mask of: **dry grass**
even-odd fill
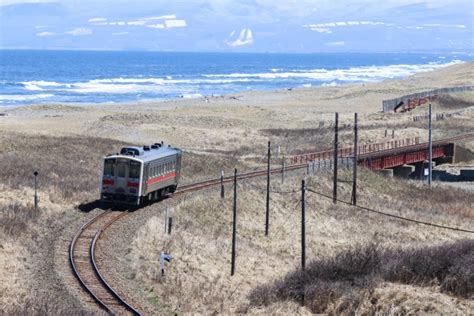
[[[333,132],[328,127],[334,116],[332,111],[341,111],[340,125],[351,124],[353,115],[345,111],[358,111],[361,124],[360,142],[374,142],[384,137],[384,129],[396,128],[396,138],[426,135],[426,125],[410,123],[409,116],[427,112],[424,108],[406,115],[373,113],[380,109],[381,100],[434,86],[471,83],[473,62],[431,74],[421,74],[403,81],[393,81],[377,84],[246,94],[236,99],[225,97],[213,98],[208,105],[196,100],[143,104],[81,107],[43,106],[13,109],[1,118],[0,187],[0,226],[0,310],[14,314],[83,313],[79,292],[65,285],[72,282],[64,252],[70,237],[84,219],[84,215],[72,209],[71,204],[86,203],[97,199],[102,155],[116,151],[124,144],[150,143],[161,139],[188,150],[183,159],[183,183],[217,177],[223,169],[228,176],[236,166],[240,171],[255,168],[265,163],[266,141],[283,146],[283,154],[305,150],[331,148]],[[145,293],[154,313],[205,313],[304,314],[313,311],[294,301],[275,301],[264,307],[251,305],[249,296],[256,287],[282,278],[296,269],[299,263],[299,194],[282,195],[272,194],[271,206],[270,237],[264,238],[265,183],[259,179],[239,183],[237,251],[237,274],[230,278],[231,195],[222,200],[214,189],[171,201],[174,225],[171,237],[161,235],[164,224],[159,205],[150,206],[151,215],[143,226],[112,236],[125,253],[118,260],[128,284],[135,286],[129,293]],[[400,249],[404,253],[417,249],[428,249],[464,238],[464,234],[390,220],[329,201],[314,195],[307,195],[307,258],[316,262],[328,262],[337,256],[376,243],[383,249]],[[426,286],[424,279],[411,285],[401,284],[405,275],[377,283],[367,281],[352,291],[352,284],[343,283],[332,291],[342,294],[341,299],[331,302],[324,310],[330,314],[357,308],[360,312],[394,314],[429,312],[466,314],[473,308],[471,300],[460,297],[453,302],[450,292],[463,293],[459,276],[469,275],[461,259],[442,280],[444,285]],[[459,227],[472,227],[474,197],[462,191],[437,186],[429,193],[418,183],[387,179],[361,171],[359,203],[396,214]],[[465,117],[436,122],[435,138],[472,130],[472,93],[462,96]],[[329,175],[306,178],[310,186],[326,193],[332,192]],[[40,213],[32,213],[33,180],[32,171],[39,170]],[[161,278],[158,263],[160,250],[170,251],[175,258],[168,266],[165,278]],[[300,188],[300,177],[294,177],[281,186],[273,177],[272,189],[288,191]],[[440,100],[439,110],[451,110],[459,100]],[[341,143],[351,144],[351,130],[342,128],[340,136]],[[340,184],[340,197],[348,200],[350,193],[349,185]],[[320,120],[325,122],[326,129],[315,128]],[[320,285],[330,290],[332,285]]]
[[[305,309],[298,304],[298,288],[289,285],[286,293],[268,295],[263,306],[255,303],[252,294],[259,285],[281,279],[280,285],[290,281],[285,275],[295,277],[299,272],[293,273],[300,261],[299,235],[300,231],[299,194],[272,194],[270,229],[270,237],[264,237],[265,185],[262,180],[250,180],[239,184],[237,243],[237,274],[230,277],[231,219],[232,202],[229,195],[222,201],[217,190],[210,190],[207,194],[176,201],[172,213],[174,225],[172,236],[162,235],[164,223],[162,215],[154,217],[138,230],[126,257],[130,271],[129,279],[147,292],[149,301],[159,311],[186,313],[282,313],[282,306],[286,306],[284,313],[324,312],[337,314],[359,309],[366,311],[373,308],[369,302],[373,293],[384,293],[380,287],[393,282],[404,282],[399,274],[392,279],[388,263],[379,263],[390,256],[389,262],[398,262],[401,267],[417,247],[421,252],[417,256],[420,260],[410,268],[421,262],[427,262],[436,255],[449,256],[440,245],[462,239],[465,234],[415,225],[365,213],[344,205],[334,205],[326,199],[313,195],[307,196],[307,258],[317,263],[316,274],[328,275],[306,290],[308,296],[314,295],[314,300],[308,300]],[[361,171],[359,203],[395,214],[455,226],[468,227],[472,220],[471,206],[474,198],[459,190],[443,190],[435,188],[432,205],[426,207],[424,191],[417,183],[385,178],[370,172]],[[450,272],[440,277],[441,293],[454,293],[466,296],[461,281],[470,282],[469,275],[459,271],[459,266],[473,258],[455,259],[448,268]],[[329,174],[306,178],[309,186],[327,193],[331,192],[331,183]],[[170,252],[175,258],[168,266],[165,278],[160,276],[158,255],[161,250]],[[298,190],[300,184],[297,177],[289,179],[282,186],[275,177],[271,190],[280,191]],[[431,279],[428,272],[422,279],[406,282],[413,286],[423,285]],[[376,307],[386,311],[395,302],[388,297]],[[340,185],[340,197],[347,199],[351,193],[347,185]],[[452,277],[462,275],[459,289],[447,289],[453,284]],[[401,303],[408,312],[412,311],[408,295]],[[441,303],[436,306],[436,310],[450,310]],[[390,252],[385,249],[400,249],[399,257],[397,251]],[[369,247],[375,241],[380,248]],[[460,253],[467,248],[460,247],[456,253]],[[461,303],[455,306],[466,311]],[[295,299],[290,305],[287,299]],[[434,196],[444,192],[443,197]],[[472,242],[468,248],[472,250]]]
[[[367,246],[355,248],[338,254],[334,257],[317,261],[310,262],[305,270],[297,270],[286,275],[281,279],[266,285],[259,286],[250,293],[249,297],[251,306],[267,306],[277,301],[286,301],[291,300],[302,303],[314,313],[326,313],[329,306],[338,306],[335,310],[330,311],[337,314],[356,312],[362,304],[374,290],[378,283],[384,280],[412,285],[431,286],[438,283],[442,292],[467,298],[474,297],[474,240],[461,240],[450,244],[446,244],[439,246],[408,250],[400,249],[382,249],[373,244]]]
[[[21,187],[34,187],[33,171],[39,171],[38,179],[39,187],[42,192],[48,194],[53,201],[75,202],[93,199],[98,196],[99,178],[101,167],[102,158],[105,154],[117,151],[123,143],[106,139],[79,137],[54,137],[34,136],[15,133],[5,133],[0,136],[0,143],[3,149],[0,155],[0,169],[4,171],[0,175],[0,182],[15,190]]]
[[[26,232],[27,227],[30,222],[36,222],[37,219],[41,210],[35,210],[33,206],[29,205],[25,206],[17,203],[18,204],[11,204],[4,206],[0,206],[0,228],[4,234],[10,237],[18,237],[22,234]]]

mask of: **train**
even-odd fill
[[[120,204],[142,205],[159,199],[170,193],[175,193],[180,179],[182,151],[169,145],[165,146],[162,141],[161,143],[155,143],[149,146],[133,146],[123,147],[119,153],[108,155],[104,157],[103,162],[102,179],[100,189],[100,201],[105,202],[112,202]]]

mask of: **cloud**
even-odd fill
[[[114,32],[116,33],[112,33],[112,35],[116,36],[120,36],[129,34],[129,32]]]
[[[226,44],[231,47],[236,47],[240,46],[249,45],[253,43],[254,42],[252,30],[248,28],[245,28],[241,30],[241,31],[238,38],[235,39],[235,36],[236,32],[234,31],[231,32],[225,41]]]
[[[36,36],[52,36],[57,34],[58,33],[48,32],[39,32],[41,33],[37,33]]]
[[[187,26],[187,24],[185,20],[165,20],[165,26],[168,28],[185,27]]]
[[[466,26],[465,25],[461,25],[439,24],[435,23],[437,24],[423,24],[424,27],[434,27],[451,28],[466,28]]]
[[[312,27],[311,30],[314,31],[321,33],[331,34],[332,33],[331,29],[327,28]]]
[[[150,20],[157,20],[172,19],[176,19],[176,15],[164,15],[162,16],[152,17],[148,17],[140,19],[141,20],[149,21]]]
[[[139,20],[137,21],[133,21],[127,22],[127,25],[136,26],[142,26],[146,24],[148,22],[143,20]]]
[[[165,25],[163,24],[150,24],[146,26],[149,27],[153,29],[164,29],[165,27]]]
[[[344,46],[345,44],[345,42],[343,41],[334,41],[336,42],[331,42],[325,44],[328,46]]]
[[[165,28],[165,25],[163,24],[153,24],[149,25],[145,25],[150,28],[163,29]]]
[[[64,34],[68,34],[74,36],[81,36],[88,35],[92,34],[92,30],[87,28],[80,27],[72,30],[64,33]]]
[[[324,34],[329,34],[333,33],[333,28],[344,27],[350,27],[371,26],[375,26],[396,27],[397,29],[420,30],[427,28],[435,28],[433,27],[442,28],[466,28],[466,26],[461,24],[440,24],[436,23],[432,24],[412,25],[398,25],[395,23],[389,23],[378,21],[342,21],[340,22],[332,22],[312,24],[302,25],[306,28],[310,28],[313,32],[314,31]]]
[[[107,21],[107,18],[91,18],[87,21],[90,23],[104,22]]]

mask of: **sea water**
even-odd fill
[[[454,64],[472,60],[472,56],[459,54],[407,54],[339,53],[289,54],[207,53],[107,51],[0,50],[0,105],[20,105],[54,103],[70,104],[83,103],[118,103],[220,95],[252,90],[265,90],[288,89],[326,85],[334,86],[349,83],[360,83],[402,78],[419,72],[428,71]]]

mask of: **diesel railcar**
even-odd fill
[[[178,185],[180,177],[182,153],[180,149],[166,146],[162,143],[156,143],[152,145],[140,147],[136,146],[125,147],[121,149],[120,153],[104,156],[100,200],[104,201],[128,204],[140,205],[144,203],[159,199],[159,198],[175,191]]]

